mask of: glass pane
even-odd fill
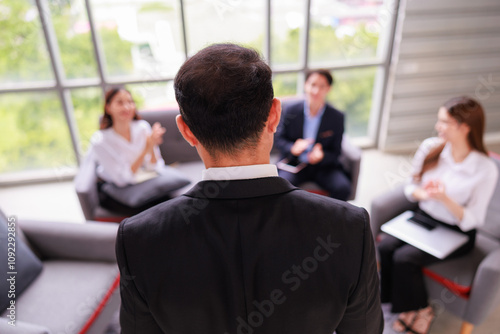
[[[92,88],[76,89],[71,91],[71,96],[73,104],[75,117],[79,132],[80,144],[81,152],[83,153],[87,152],[92,134],[99,129],[99,117],[103,114],[104,102],[101,88]]]
[[[161,110],[167,108],[177,107],[173,86],[173,81],[162,83],[154,83],[134,84],[130,84],[125,87],[130,90],[136,104],[138,110]]]
[[[304,13],[305,9],[304,1],[300,0],[272,0],[271,17],[271,61],[272,65],[295,65],[299,64],[300,58],[300,39],[305,21]]]
[[[309,51],[311,64],[315,66],[325,66],[329,63],[343,61],[366,59],[376,60],[379,37],[381,33],[388,30],[388,22],[380,15],[383,11],[384,0],[359,1],[342,0],[333,2],[329,0],[313,0],[311,6],[310,39]]]
[[[262,53],[264,43],[265,23],[265,1],[222,0],[209,1],[203,0],[185,0],[186,27],[187,33],[189,55],[192,55],[204,47],[213,43],[232,42],[251,47]]]
[[[55,177],[59,176],[60,168],[77,166],[67,124],[56,92],[44,92],[42,93],[30,93],[2,94],[0,101],[0,157],[0,173],[18,171],[44,169],[53,169]]]
[[[57,38],[62,62],[64,67],[66,78],[92,78],[97,77],[97,68],[91,39],[90,28],[88,18],[83,0],[75,0],[70,2],[58,1],[49,1],[49,5],[52,17],[52,21]]]
[[[369,68],[343,70],[338,70],[333,73],[335,81],[334,85],[327,98],[329,102],[337,108],[345,113],[346,117],[346,133],[353,137],[368,136],[368,127],[372,102],[372,96],[376,71],[376,67]]]
[[[135,76],[145,79],[174,76],[184,60],[184,52],[181,33],[180,12],[177,0],[147,1],[107,2],[93,0],[92,5],[95,22],[104,52],[106,63],[106,73],[111,76]]]
[[[274,93],[275,97],[282,97],[297,96],[297,87],[298,73],[287,73],[285,74],[275,74],[273,77],[273,83]]]
[[[53,75],[48,52],[43,33],[37,8],[32,1],[20,0],[4,0],[0,2],[0,83],[9,83],[29,81],[40,81],[53,79]]]

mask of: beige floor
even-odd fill
[[[3,188],[0,188],[0,206],[7,215],[16,215],[20,219],[44,219],[63,222],[78,223],[83,223],[84,219],[72,182],[60,182]],[[376,150],[365,150],[363,154],[361,170],[357,196],[353,204],[369,209],[372,198],[402,182],[410,173],[411,154],[403,155],[384,154]],[[440,314],[435,321],[431,330],[431,334],[458,334],[462,321],[449,313],[445,312]],[[486,321],[474,330],[474,334],[487,334],[500,333],[500,305],[489,316]],[[389,323],[385,333],[391,333]]]

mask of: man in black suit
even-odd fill
[[[283,117],[276,136],[277,146],[281,153],[281,159],[287,159],[293,164],[303,163],[307,166],[296,173],[279,169],[279,175],[297,186],[306,181],[313,181],[328,192],[331,197],[346,201],[350,194],[351,184],[349,177],[345,173],[339,160],[344,129],[344,114],[325,102],[326,98],[333,84],[333,78],[327,70],[312,70],[307,73],[304,88],[306,99],[288,106],[283,112]]]
[[[122,302],[120,318],[123,333],[164,333],[187,334],[197,333],[234,334],[303,334],[382,333],[383,324],[373,242],[367,212],[350,204],[300,190],[278,176],[275,166],[269,164],[274,135],[280,120],[281,108],[280,101],[273,98],[272,72],[255,51],[231,44],[219,44],[207,47],[186,61],[176,76],[174,86],[181,113],[177,118],[177,125],[184,138],[196,148],[206,167],[201,181],[185,194],[156,206],[121,223],[117,237],[116,252],[121,275],[121,294]]]

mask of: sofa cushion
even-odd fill
[[[0,318],[0,333],[5,334],[52,334],[47,328],[42,326],[34,325],[30,323],[16,320],[15,326],[9,325],[9,318]]]
[[[17,221],[15,217],[11,217],[7,218],[1,210],[0,211],[0,281],[0,313],[9,308],[12,300],[17,299],[40,273],[42,270],[42,263],[34,254],[18,235],[16,229]],[[12,263],[8,260],[13,256],[9,253],[15,254]],[[15,289],[10,293],[12,287],[11,282],[14,283]],[[17,302],[15,306],[17,309]],[[10,274],[11,272],[16,274]]]
[[[28,321],[32,324],[48,328],[51,333],[77,333],[84,328],[100,306],[103,300],[114,285],[118,271],[117,264],[102,262],[69,261],[53,260],[44,261],[44,270],[16,302],[17,313],[20,321]],[[5,312],[0,316],[5,318]]]
[[[101,190],[117,201],[131,208],[139,208],[165,197],[172,192],[191,183],[192,182],[181,173],[173,168],[166,166],[162,171],[160,175],[152,179],[136,184],[123,187],[118,187],[111,183],[106,183],[102,186]]]

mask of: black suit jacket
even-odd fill
[[[187,333],[216,333],[322,334],[343,333],[368,334],[383,333],[383,320],[379,297],[379,287],[374,250],[367,212],[350,204],[299,190],[282,178],[269,177],[260,179],[227,181],[202,181],[184,195],[161,204],[122,222],[117,237],[116,252],[121,275],[121,324],[123,333]]]
[[[327,103],[320,124],[315,143],[321,143],[324,151],[324,159],[317,165],[321,167],[340,167],[338,159],[341,152],[341,146],[344,129],[344,114]],[[303,137],[304,115],[304,101],[300,101],[284,108],[279,127],[275,138],[277,146],[281,154],[281,158],[292,157],[290,150],[296,140]]]

